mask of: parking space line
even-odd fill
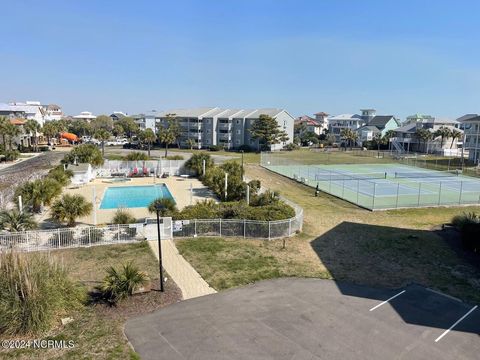
[[[404,290],[399,293],[386,300],[379,304],[369,310],[370,311],[372,311],[385,304],[397,297],[404,293],[405,292],[407,291],[405,290]]]
[[[464,315],[458,320],[448,329],[438,337],[435,341],[436,342],[438,342],[440,340],[457,325],[463,320],[479,306],[476,305],[471,309]]]

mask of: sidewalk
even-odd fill
[[[171,240],[162,240],[162,254],[163,266],[164,268],[172,278],[173,281],[178,285],[182,292],[184,300],[211,294],[216,292],[200,275],[179,253],[173,241]],[[158,260],[158,242],[156,241],[149,241],[149,244],[153,252]]]

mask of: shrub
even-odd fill
[[[0,212],[0,229],[6,230],[10,232],[17,232],[30,230],[35,229],[39,226],[38,225],[34,218],[32,214],[25,211],[20,212],[18,209],[8,210]]]
[[[248,152],[252,152],[256,150],[255,149],[248,145],[244,144],[237,148],[240,151]]]
[[[219,151],[223,150],[223,147],[219,145],[213,145],[209,147],[209,151]]]
[[[169,198],[156,198],[148,207],[148,211],[151,213],[156,213],[157,206],[163,208],[160,212],[160,216],[167,216],[172,213],[176,213],[177,209],[175,201]]]
[[[474,252],[480,252],[480,215],[473,212],[455,216],[452,220],[452,224],[460,230],[462,239],[462,244],[465,249],[470,250]]]
[[[65,194],[53,204],[51,208],[51,211],[53,219],[60,222],[67,222],[67,226],[74,226],[77,218],[89,215],[91,212],[93,207],[92,203],[88,202],[82,195],[76,194],[72,195],[68,194]]]
[[[113,267],[107,268],[107,274],[103,281],[102,285],[100,285],[98,289],[106,301],[113,305],[125,298],[132,295],[135,290],[139,287],[146,284],[148,280],[148,276],[145,272],[141,272],[132,262],[123,265],[119,271]]]
[[[16,188],[14,197],[22,196],[22,200],[25,206],[30,207],[32,211],[36,213],[40,211],[42,203],[45,205],[50,205],[54,198],[60,194],[63,186],[53,178],[48,177],[46,178],[27,182]]]
[[[103,164],[104,162],[100,149],[96,146],[92,144],[83,144],[77,146],[67,154],[64,156],[63,163],[74,163],[76,158],[78,163],[89,163],[93,166],[98,166]]]
[[[70,170],[64,170],[63,165],[60,165],[49,171],[49,172],[47,176],[52,179],[56,180],[57,182],[63,186],[65,186],[69,185],[70,181],[73,176],[73,172]]]
[[[6,161],[12,161],[17,160],[20,155],[20,152],[17,150],[8,150],[4,152],[5,160]]]
[[[134,216],[127,210],[122,208],[118,208],[120,209],[117,209],[113,218],[112,221],[113,224],[127,224],[134,223],[136,220]]]
[[[290,143],[285,146],[284,145],[284,150],[291,151],[296,150],[300,148],[300,146],[295,143]]]
[[[164,159],[171,160],[182,160],[185,158],[181,155],[171,155],[169,156],[168,156]]]
[[[202,152],[202,153],[192,155],[192,157],[185,163],[185,167],[193,172],[198,175],[205,175],[202,173],[203,169],[203,160],[205,160],[205,165],[206,171],[207,171],[214,166],[214,163],[210,155],[206,153]]]
[[[147,154],[140,152],[131,152],[127,156],[126,155],[124,159],[128,161],[141,161],[148,160],[149,158]]]
[[[193,205],[187,206],[180,212],[175,215],[175,219],[203,219],[220,218],[222,217],[222,213],[219,206],[215,201],[210,199],[205,200],[197,203]]]
[[[85,298],[85,291],[72,281],[68,276],[66,269],[51,257],[45,254],[24,254],[12,252],[0,254],[0,271],[2,275],[0,279],[0,333],[10,335],[40,333],[48,331],[60,316],[73,309],[80,307]]]

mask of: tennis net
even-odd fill
[[[448,171],[416,172],[395,172],[395,178],[427,178],[448,177],[452,177],[457,176],[461,173],[460,172],[459,170],[451,170],[453,171]]]
[[[335,181],[358,180],[366,180],[381,179],[385,179],[387,175],[385,172],[379,172],[377,173],[351,174],[353,175],[339,173],[323,173],[315,175],[315,181]]]

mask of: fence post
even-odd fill
[[[421,184],[423,183],[419,182],[419,188],[418,197],[417,206],[421,205],[420,204],[421,188]]]
[[[61,234],[60,232],[60,228],[58,228],[57,231],[57,235],[58,241],[57,248],[60,248],[60,238]]]
[[[222,220],[220,217],[219,221],[220,219],[219,224],[219,231],[220,229],[219,234],[220,238],[222,235]]]
[[[270,231],[271,233],[270,225],[270,221],[268,221],[268,240],[270,240]]]
[[[440,180],[439,187],[439,194],[438,201],[438,205],[440,205],[441,201],[441,195],[442,187],[442,183]]]
[[[197,219],[194,219],[194,237],[197,237]]]
[[[91,226],[89,226],[88,229],[88,245],[90,248],[91,244]]]
[[[117,239],[120,243],[120,224],[117,224]]]
[[[459,204],[461,204],[462,193],[463,189],[463,181],[461,181],[460,184],[460,189],[459,200]]]

